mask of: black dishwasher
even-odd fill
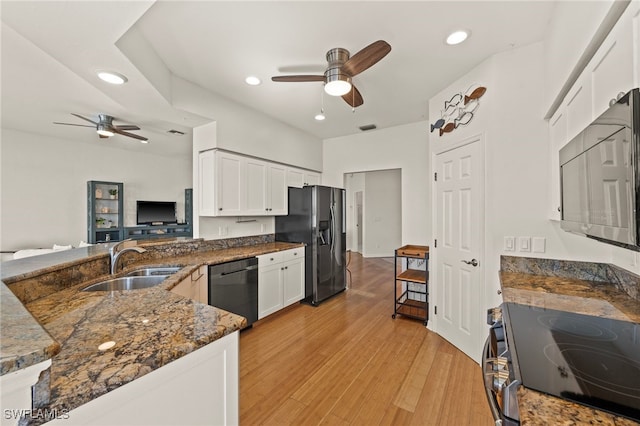
[[[242,316],[247,319],[247,328],[257,321],[258,311],[258,261],[256,257],[209,266],[209,304],[222,309]]]

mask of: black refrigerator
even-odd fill
[[[305,243],[305,301],[314,305],[346,289],[346,250],[345,193],[344,189],[314,185],[301,188],[289,188],[288,199],[288,216],[277,216],[275,220],[275,241]]]

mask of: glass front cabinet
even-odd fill
[[[123,204],[123,183],[99,181],[87,181],[88,200],[88,216],[87,220],[88,236],[88,242],[93,244],[116,241],[122,240],[124,235]]]

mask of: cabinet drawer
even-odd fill
[[[282,252],[284,262],[301,258],[304,258],[305,254],[305,250],[304,246],[299,248],[287,250]]]
[[[272,252],[274,253],[269,253],[262,255],[257,256],[259,264],[260,267],[267,266],[271,264],[275,264],[283,262],[283,252]]]

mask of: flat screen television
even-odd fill
[[[173,224],[177,223],[176,212],[176,202],[160,201],[141,201],[137,200],[137,225],[156,225]]]

